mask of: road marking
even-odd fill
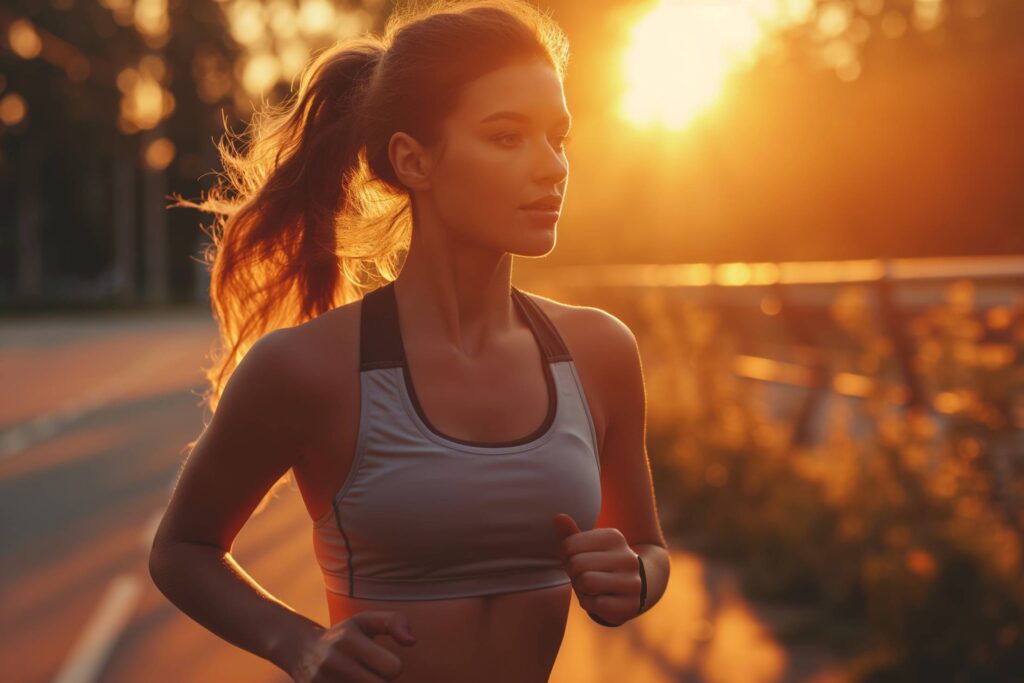
[[[58,434],[64,427],[90,412],[99,410],[116,399],[119,393],[138,384],[146,378],[146,373],[156,371],[163,365],[176,360],[170,351],[180,346],[180,339],[172,337],[151,348],[149,352],[132,364],[124,366],[121,370],[95,385],[90,390],[52,411],[15,426],[0,435],[0,459],[9,457]]]
[[[122,574],[113,580],[98,608],[84,630],[52,683],[92,683],[100,678],[101,673],[141,594],[142,581],[132,574]]]

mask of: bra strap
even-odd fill
[[[364,295],[361,302],[360,325],[360,370],[403,366],[406,362],[399,326],[397,301],[392,281]],[[550,363],[572,359],[565,342],[548,316],[531,297],[513,285],[511,291],[513,299],[522,311],[538,342],[546,361]]]
[[[394,292],[393,281],[364,295],[361,302],[360,325],[360,370],[364,370],[400,366],[405,364],[404,350],[402,346]]]
[[[573,359],[563,339],[550,319],[537,303],[531,297],[512,285],[512,296],[520,305],[538,341],[548,363]]]

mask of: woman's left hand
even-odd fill
[[[581,531],[573,518],[569,514],[560,513],[552,518],[552,524],[562,540],[560,546],[560,557],[582,608],[613,624],[621,624],[637,615],[640,607],[641,583],[638,554],[631,549],[622,533],[616,528],[597,528],[587,531]]]

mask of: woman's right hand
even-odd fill
[[[373,636],[390,634],[400,645],[411,646],[417,643],[405,615],[394,611],[370,610],[359,613],[329,628],[318,628],[302,645],[291,674],[295,683],[380,683],[387,680],[394,680],[402,671],[402,661],[390,651],[374,643]]]

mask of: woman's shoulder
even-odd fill
[[[283,381],[287,381],[291,389],[299,394],[316,399],[328,398],[330,393],[345,385],[344,378],[358,372],[358,314],[360,302],[357,300],[332,309],[315,318],[293,326],[275,329],[261,337],[249,352],[258,351],[264,365],[276,369]]]
[[[565,303],[535,293],[520,289],[532,299],[551,320],[568,344],[573,345],[569,338],[573,339],[576,345],[584,344],[598,349],[606,348],[608,344],[622,343],[631,344],[636,340],[629,326],[612,313],[598,307]]]

